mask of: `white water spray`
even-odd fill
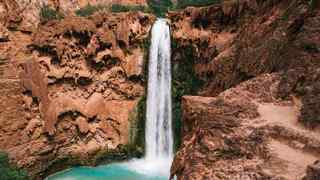
[[[165,19],[158,19],[153,26],[149,60],[148,83],[146,122],[146,160],[161,159],[171,159],[173,152],[173,143],[171,119],[172,119],[171,100],[171,65],[170,58],[171,54],[170,45],[170,29]]]
[[[141,173],[149,175],[158,175],[166,177],[169,177],[171,164],[173,159],[173,146],[172,123],[171,90],[171,64],[170,59],[171,55],[170,42],[170,31],[168,23],[165,19],[158,19],[154,24],[152,28],[152,36],[150,49],[148,79],[147,105],[146,118],[145,144],[146,152],[144,159],[133,160],[128,163],[129,168]]]

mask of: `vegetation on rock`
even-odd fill
[[[3,180],[24,180],[28,179],[27,173],[23,170],[17,169],[19,168],[14,167],[9,164],[9,159],[7,153],[3,152],[0,152],[0,179]]]
[[[311,8],[314,9],[316,8],[317,4],[317,0],[310,0],[309,3]]]
[[[103,5],[91,5],[90,4],[86,5],[86,6],[75,11],[75,13],[77,16],[86,17],[93,15],[94,13],[100,11],[104,11],[108,10],[108,7]]]
[[[181,100],[183,95],[195,95],[203,83],[196,75],[194,69],[194,51],[192,45],[188,45],[185,47],[178,47],[177,43],[173,39],[172,48],[174,53],[178,53],[182,56],[179,59],[184,61],[175,62],[173,58],[172,67],[172,94],[173,102],[172,106],[173,118],[174,140],[175,138],[174,146],[177,151],[181,143],[181,136],[182,120],[181,122],[182,113]]]
[[[146,107],[147,93],[140,98],[140,99],[137,105],[137,109],[136,120],[137,124],[136,125],[136,135],[133,140],[136,147],[137,148],[142,149],[143,154],[144,153],[145,147],[145,133],[146,113]],[[143,40],[141,47],[144,51],[144,56],[143,81],[146,82],[148,78],[148,62],[149,54],[150,38],[150,34],[149,37]],[[147,85],[148,84],[144,83],[145,88],[145,92],[147,92]]]
[[[43,23],[47,22],[51,20],[59,20],[64,18],[63,14],[60,12],[48,6],[43,6],[40,11],[40,22]]]
[[[143,155],[144,154],[145,140],[145,125],[146,117],[145,119],[146,105],[146,97],[145,95],[140,98],[140,99],[135,109],[130,115],[130,118],[129,142],[125,147],[130,157],[139,157]]]
[[[132,12],[139,11],[144,12],[149,14],[150,10],[149,8],[145,6],[139,5],[134,6],[117,4],[113,4],[112,6],[111,4],[111,12],[129,12],[134,11]]]
[[[172,4],[171,0],[160,0],[162,1],[156,0],[148,0],[148,4],[149,6],[152,10],[154,14],[161,17],[165,16],[166,12],[171,8],[173,4]]]
[[[189,6],[196,6],[198,7],[203,6],[207,6],[213,4],[219,3],[222,1],[220,0],[177,0],[176,4],[173,4],[171,0],[161,0],[163,1],[155,0],[148,0],[148,4],[154,14],[160,17],[164,17],[168,11],[169,10],[174,10],[181,9],[185,8]]]
[[[220,0],[178,0],[177,3],[177,8],[182,9],[180,8],[184,8],[188,6],[207,6],[212,4],[219,3],[222,1]]]
[[[149,8],[145,6],[141,5],[130,5],[112,4],[111,6],[99,5],[92,5],[88,4],[88,5],[75,11],[75,13],[77,16],[86,17],[90,16],[97,12],[102,11],[107,11],[116,13],[119,12],[132,12],[139,11],[147,13],[149,13],[151,12]]]
[[[146,95],[144,95],[139,101],[138,105],[137,106],[137,120],[138,122],[136,128],[137,126],[137,134],[134,141],[135,142],[135,146],[139,147],[139,148],[143,149],[143,153],[144,152],[145,146],[145,129],[146,115],[145,117],[146,109]]]

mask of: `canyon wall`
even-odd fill
[[[40,22],[40,15],[41,8],[47,6],[65,15],[74,14],[75,11],[88,5],[96,6],[98,5],[105,6],[109,6],[113,4],[118,4],[128,6],[148,6],[146,0],[77,0],[73,1],[63,0],[4,0],[0,2],[0,23],[4,26],[8,27],[11,29],[17,29],[31,32],[35,30]]]
[[[131,155],[138,156],[143,154],[143,147],[137,145],[137,136],[141,135],[138,118],[140,100],[144,95],[146,53],[148,49],[149,32],[155,17],[141,12],[123,13],[112,14],[108,12],[96,14],[87,18],[74,16],[68,16],[61,20],[54,20],[40,26],[32,31],[2,27],[5,31],[0,44],[1,48],[1,63],[0,70],[1,74],[0,135],[0,150],[8,153],[11,161],[19,167],[25,169],[33,179],[41,179],[49,174],[76,164],[93,165],[101,161],[118,160],[124,159]]]
[[[167,15],[171,20],[173,37],[175,44],[173,52],[173,62],[191,63],[186,61],[185,54],[192,56],[189,60],[193,64],[195,75],[204,83],[199,85],[199,91],[190,94],[198,96],[183,96],[182,101],[182,144],[176,155],[171,169],[172,177],[176,175],[180,179],[300,179],[313,177],[309,170],[317,166],[314,162],[320,158],[319,149],[319,94],[320,43],[319,19],[320,15],[319,4],[309,1],[298,0],[292,1],[281,0],[275,1],[270,0],[266,1],[245,0],[241,1],[228,1],[207,7],[198,8],[190,7],[178,12],[171,12]],[[309,174],[305,177],[307,166]]]
[[[320,109],[319,89],[320,47],[320,14],[318,1],[298,0],[269,0],[265,1],[251,0],[229,0],[219,4],[201,8],[189,7],[183,10],[169,12],[167,16],[170,20],[172,33],[173,115],[176,148],[180,144],[170,173],[180,179],[288,179],[300,178],[311,179],[317,172],[320,142],[318,129]],[[102,161],[120,160],[131,154],[138,156],[143,153],[143,148],[136,141],[141,139],[141,123],[145,98],[145,68],[150,28],[155,19],[153,15],[138,12],[120,13],[100,12],[86,18],[75,16],[74,11],[89,4],[105,4],[146,5],[146,1],[40,1],[22,1],[2,0],[0,4],[0,84],[0,150],[8,152],[12,163],[28,171],[32,178],[40,179],[52,173],[73,165],[93,165]],[[44,5],[64,14],[66,18],[40,23],[39,12]]]

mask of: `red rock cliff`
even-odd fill
[[[94,6],[99,5],[108,6],[112,4],[131,5],[136,5],[147,6],[146,0],[76,0],[74,1],[64,0],[8,0],[4,0],[0,2],[0,20],[2,24],[11,28],[17,28],[26,31],[32,31],[36,29],[40,21],[40,11],[44,6],[48,6],[66,15],[70,14],[74,14],[75,11],[88,5],[89,4]]]
[[[9,153],[11,160],[20,167],[26,169],[33,178],[40,178],[72,164],[94,164],[101,154],[110,151],[117,151],[121,146],[130,144],[136,133],[136,115],[138,101],[144,94],[145,76],[144,78],[145,51],[144,44],[148,42],[149,33],[154,17],[140,12],[134,13],[99,13],[88,18],[72,16],[66,17],[60,21],[51,21],[31,32],[6,30],[7,35],[0,44],[2,53],[0,70],[1,74],[1,99],[0,108],[2,109],[0,117],[0,149]]]
[[[305,175],[307,167],[319,158],[319,132],[316,128],[319,122],[319,77],[320,41],[319,20],[320,14],[318,4],[311,6],[311,1],[264,1],[225,1],[221,4],[200,8],[191,7],[179,12],[171,12],[168,16],[172,22],[173,38],[177,47],[173,52],[173,61],[183,62],[183,49],[191,46],[193,58],[189,58],[195,62],[194,69],[197,75],[204,83],[196,97],[185,96],[182,101],[183,119],[182,146],[176,155],[171,170],[172,176],[176,175],[180,179],[302,179]],[[315,173],[316,163],[309,167],[307,173]],[[306,178],[315,177],[307,174]]]

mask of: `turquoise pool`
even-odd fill
[[[153,171],[150,171],[149,167],[153,169],[155,168],[149,165],[151,164],[144,162],[140,161],[136,163],[135,162],[131,163],[119,163],[107,165],[103,165],[95,167],[76,167],[60,172],[48,177],[47,180],[167,180],[169,175],[164,175],[160,173],[157,173]],[[162,168],[157,170],[163,170]]]

